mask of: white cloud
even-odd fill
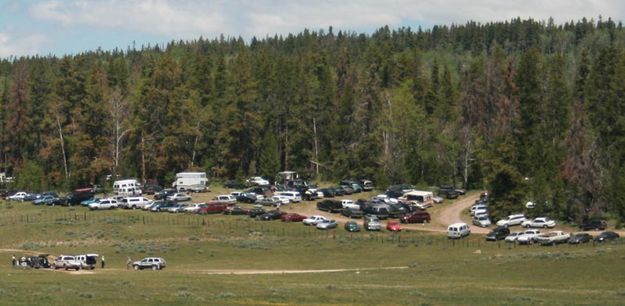
[[[80,1],[44,1],[34,4],[31,8],[31,15],[38,19],[56,22],[68,27],[83,26],[90,26],[107,29],[127,30],[176,37],[190,37],[199,35],[203,33],[215,33],[219,31],[224,22],[223,17],[210,3],[200,2],[193,2],[185,3],[176,1],[158,0],[143,0],[131,1],[115,0],[101,1],[84,0]]]
[[[400,0],[320,0],[316,1],[300,0],[258,0],[254,1],[232,0],[203,1],[199,0],[176,1],[172,0],[43,0],[32,5],[31,13],[35,18],[59,23],[68,27],[85,26],[141,32],[164,36],[169,39],[196,37],[200,35],[212,37],[222,34],[248,37],[299,32],[304,28],[319,29],[333,26],[337,29],[356,30],[376,28],[384,25],[395,26],[403,24],[437,24],[464,23],[469,20],[484,22],[507,20],[517,17],[545,20],[551,16],[559,23],[583,17],[595,18],[600,15],[621,19],[625,13],[625,4],[616,0],[554,0],[550,1],[536,0],[515,1],[503,0],[450,0],[428,1]]]
[[[0,32],[0,58],[5,58],[13,55],[17,56],[32,55],[39,53],[41,47],[48,42],[48,39],[42,35],[37,34],[23,35],[11,35],[5,32]]]

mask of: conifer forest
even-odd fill
[[[0,59],[0,171],[15,176],[17,187],[35,190],[68,189],[91,183],[103,183],[107,175],[131,177],[168,185],[178,171],[204,170],[215,180],[240,179],[253,174],[273,178],[279,170],[294,170],[319,182],[347,178],[370,178],[379,189],[394,183],[409,183],[421,186],[453,185],[470,189],[489,190],[493,214],[505,215],[529,200],[537,203],[536,209],[564,220],[580,220],[591,215],[608,215],[625,222],[625,31],[622,24],[600,18],[559,23],[518,18],[503,22],[444,25],[423,29],[381,27],[370,35],[329,29],[247,40],[228,37],[171,42],[164,45],[129,46],[126,50],[95,50],[74,55],[14,57]]]

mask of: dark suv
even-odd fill
[[[324,200],[317,203],[317,209],[322,210],[320,211],[325,211],[333,213],[337,213],[341,211],[342,209],[342,205],[340,201],[332,200]]]
[[[401,218],[400,217],[400,222],[405,223],[427,223],[431,221],[431,217],[429,213],[424,211],[415,211]]]
[[[607,227],[607,222],[604,220],[588,220],[580,224],[579,228],[581,231],[594,230],[605,230]]]
[[[499,226],[489,233],[485,237],[487,241],[495,241],[505,239],[505,237],[509,235],[510,234],[510,230],[505,226]]]

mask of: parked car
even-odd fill
[[[363,191],[372,191],[374,187],[374,185],[372,181],[367,179],[360,179],[359,182],[362,187]]]
[[[117,200],[108,198],[106,199],[101,199],[96,202],[89,204],[88,206],[90,210],[100,210],[113,209],[118,208],[119,204],[118,204]]]
[[[336,221],[334,220],[324,220],[322,221],[317,223],[316,225],[317,229],[322,229],[324,230],[336,228],[338,225]]]
[[[596,220],[588,220],[579,225],[579,229],[582,231],[593,230],[605,230],[607,227],[607,222],[604,220],[600,220],[594,219]]]
[[[431,217],[429,213],[424,211],[415,211],[400,218],[400,222],[405,223],[428,223],[431,221]]]
[[[368,214],[377,216],[380,219],[385,219],[389,218],[390,214],[389,212],[390,206],[389,204],[375,204],[373,205],[369,205],[364,208],[364,212]]]
[[[486,235],[485,237],[486,241],[495,241],[505,239],[510,233],[510,231],[507,226],[499,226],[493,230]]]
[[[338,186],[336,187],[331,187],[332,190],[334,194],[334,196],[342,196],[346,195],[346,193],[344,189],[342,187]]]
[[[249,210],[251,211],[247,214],[252,218],[254,218],[263,214],[267,212],[260,206],[258,205]]]
[[[340,201],[343,209],[347,209],[345,208],[351,209],[360,210],[360,206],[358,204],[354,203],[354,201],[350,199],[341,199]]]
[[[497,226],[508,226],[521,225],[524,221],[528,221],[527,220],[524,214],[512,214],[496,222]]]
[[[28,195],[28,193],[24,192],[17,192],[7,197],[4,199],[11,201],[24,201],[24,200]]]
[[[141,270],[145,269],[160,270],[164,269],[167,265],[165,260],[163,258],[157,257],[147,257],[139,261],[135,261],[132,265],[134,270]]]
[[[170,207],[174,207],[177,203],[173,201],[165,200],[157,200],[159,201],[154,201],[153,204],[150,209],[151,212],[158,212],[167,211]]]
[[[207,206],[207,204],[203,203],[196,203],[185,207],[183,210],[187,213],[198,213],[200,209]]]
[[[507,236],[505,237],[505,241],[513,243],[517,241],[518,237],[524,233],[525,232],[518,231],[516,232],[512,232]]]
[[[303,220],[302,221],[304,225],[315,225],[319,223],[320,222],[328,220],[326,217],[317,215],[313,215]]]
[[[51,203],[58,198],[51,195],[46,195],[37,199],[32,202],[35,205],[51,205]]]
[[[343,210],[342,208],[341,214],[349,218],[362,218],[364,214],[360,209],[356,209],[344,208]]]
[[[474,217],[480,215],[487,215],[489,214],[488,207],[483,205],[479,205],[475,206],[472,206],[471,208],[470,215]]]
[[[224,211],[227,207],[227,205],[223,203],[214,202],[205,203],[205,204],[206,205],[197,210],[199,211],[196,213],[201,214],[202,214],[223,213]]]
[[[448,226],[448,238],[451,239],[459,239],[470,235],[471,232],[469,226],[465,223],[455,223]]]
[[[176,202],[173,206],[166,208],[167,212],[174,213],[179,213],[184,212],[184,208],[186,208],[186,205]]]
[[[614,240],[620,237],[620,235],[619,234],[612,231],[607,231],[603,232],[596,237],[594,239],[595,242],[600,242],[598,243]]]
[[[432,199],[435,204],[440,204],[444,202],[444,198],[439,196],[433,196]]]
[[[46,268],[50,268],[51,266],[50,261],[49,263],[48,258],[49,254],[38,254],[40,255],[31,256],[27,259],[26,263],[28,267],[35,268],[35,269]]]
[[[262,199],[257,201],[256,203],[263,206],[271,206],[275,207],[279,205],[279,204],[282,205],[283,203],[279,198],[275,197],[267,197],[269,198],[264,198]],[[288,199],[287,202],[288,204]]]
[[[223,185],[225,188],[236,189],[242,189],[246,187],[246,184],[242,182],[234,180],[227,180],[229,181],[225,181]]]
[[[325,211],[333,213],[337,213],[341,211],[343,207],[340,201],[333,200],[327,199],[328,200],[323,200],[317,203],[317,209],[322,210],[320,211]]]
[[[177,193],[177,191],[176,189],[168,188],[169,189],[164,189],[155,193],[154,195],[154,199],[157,200],[163,200],[167,198],[167,197],[176,193]]]
[[[399,221],[388,221],[386,227],[387,230],[390,231],[397,232],[401,231],[401,226]]]
[[[162,190],[164,189],[161,186],[153,184],[146,184],[141,188],[143,193],[150,195],[153,195]]]
[[[126,197],[121,200],[120,205],[122,207],[128,209],[133,209],[142,208],[151,203],[152,202],[148,199],[144,197]]]
[[[245,192],[238,195],[236,198],[237,201],[245,203],[255,203],[258,199],[257,194],[253,193]]]
[[[74,256],[66,255],[60,255],[53,261],[53,265],[55,269],[63,269],[67,270],[71,269],[78,270],[81,268],[81,263],[76,260]]]
[[[521,223],[522,226],[526,228],[553,228],[556,226],[556,222],[546,217],[537,217],[539,218],[535,218],[532,220],[528,220]]]
[[[339,188],[343,190],[343,194],[346,195],[350,195],[354,193],[355,193],[355,191],[352,187],[345,185],[341,185],[336,187]]]
[[[381,229],[381,225],[380,220],[377,216],[373,215],[366,215],[364,218],[364,228],[368,231],[380,231]]]
[[[489,227],[491,224],[490,218],[486,215],[480,215],[475,217],[474,217],[472,221],[473,224],[480,227]]]
[[[249,214],[249,210],[245,208],[238,206],[229,206],[224,209],[223,214],[228,215],[247,215]]]
[[[281,221],[286,222],[301,222],[308,217],[295,213],[286,213],[281,216]]]
[[[542,233],[540,232],[542,231],[535,229],[530,229],[525,231],[520,235],[516,238],[517,243],[522,244],[531,244],[535,242],[535,238]]]
[[[254,176],[256,177],[251,177],[246,180],[246,184],[249,186],[262,185],[269,185],[270,183],[269,181],[259,176]]]
[[[294,203],[298,203],[302,201],[302,199],[301,195],[299,191],[279,191],[274,193],[275,196],[279,196],[283,197],[289,201],[287,202]]]
[[[95,267],[97,263],[97,258],[100,256],[97,254],[81,254],[83,255],[78,255],[74,256],[75,260],[80,264],[81,269],[88,269],[92,270],[96,268]]]
[[[230,194],[226,194],[222,195],[219,195],[212,200],[218,202],[219,202],[227,204],[235,204],[237,201],[236,197]]]
[[[439,195],[443,195],[444,196],[448,199],[457,199],[460,194],[456,188],[451,186],[440,186],[439,189]]]
[[[263,214],[258,217],[259,220],[267,221],[276,220],[280,219],[283,214],[285,214],[286,213],[278,210],[272,210]]]
[[[569,244],[580,244],[589,242],[593,240],[593,236],[587,233],[578,233],[571,236],[568,241]]]
[[[345,223],[344,228],[346,231],[351,232],[359,232],[360,230],[360,225],[354,221],[349,221]]]
[[[541,244],[542,245],[553,245],[562,243],[566,243],[569,239],[571,234],[560,231],[551,231],[551,232],[538,235],[535,239],[536,242]]]
[[[172,201],[180,202],[185,201],[189,201],[191,200],[191,196],[187,194],[183,193],[175,193],[167,197],[167,200]]]
[[[331,198],[335,197],[335,195],[334,188],[323,188],[318,190],[321,192],[322,192],[324,198]]]

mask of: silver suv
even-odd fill
[[[364,227],[366,230],[373,231],[380,231],[381,229],[381,225],[378,217],[374,215],[366,215],[364,219]]]
[[[139,261],[135,261],[133,264],[134,271],[135,270],[149,269],[156,270],[160,270],[166,267],[166,262],[163,258],[155,257],[148,257]]]

